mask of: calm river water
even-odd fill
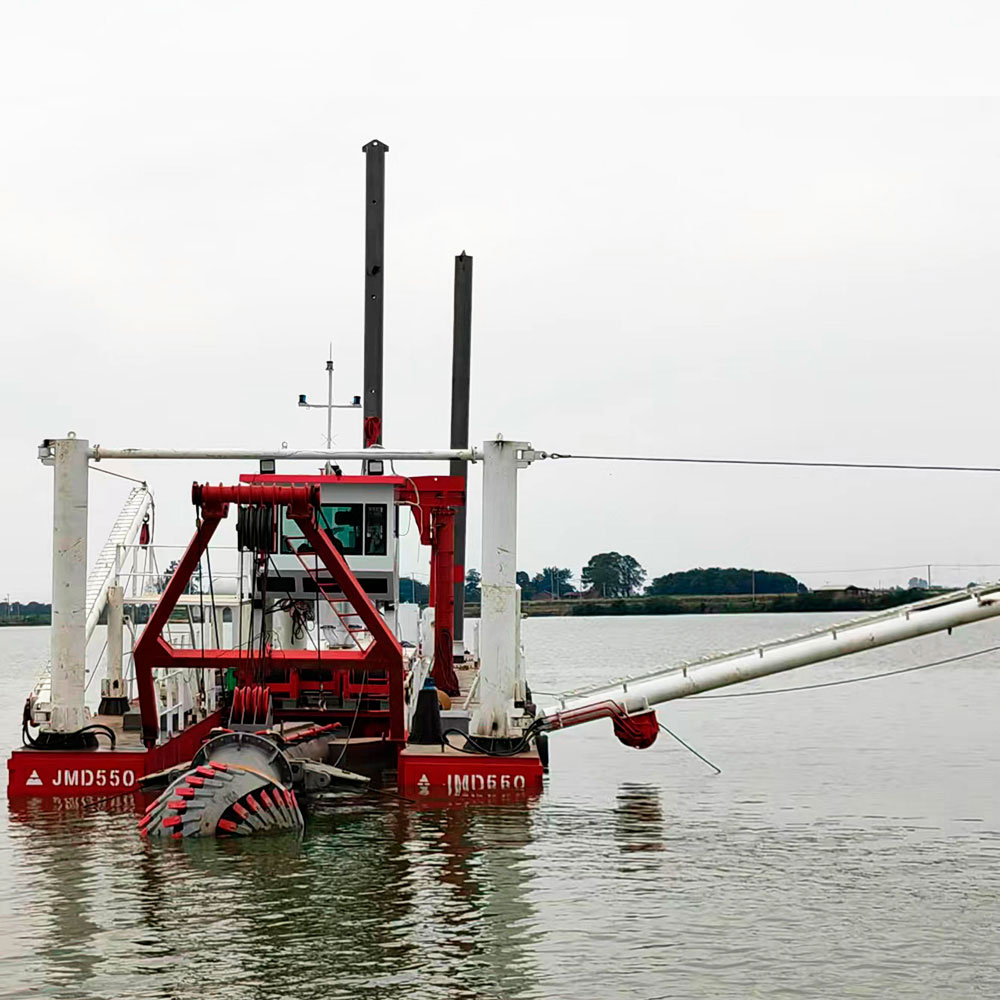
[[[664,735],[646,752],[622,747],[606,721],[555,735],[545,795],[535,805],[424,810],[388,801],[311,821],[301,844],[278,839],[162,845],[139,842],[132,814],[0,810],[0,996],[58,998],[408,998],[797,998],[888,997],[955,998],[1000,997],[1000,654],[863,684],[776,695],[682,702],[659,710],[662,721],[723,769],[720,777]],[[537,690],[553,691],[805,629],[830,619],[825,615],[526,620],[529,677]],[[738,690],[762,690],[870,673],[1000,644],[1000,625],[986,624],[770,679]],[[18,743],[21,706],[48,641],[46,629],[0,631],[0,747]]]

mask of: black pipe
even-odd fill
[[[471,357],[472,279],[473,258],[463,252],[455,258],[452,385],[451,404],[451,448],[468,448]],[[455,546],[455,566],[461,568],[462,579],[455,582],[454,638],[458,643],[464,640],[464,612],[466,537],[466,506],[457,509],[454,524]],[[467,484],[467,462],[453,461],[450,465],[450,475],[461,477]]]
[[[382,443],[383,330],[385,154],[389,148],[380,140],[373,140],[362,147],[366,157],[365,300],[364,323],[364,344],[363,447]]]

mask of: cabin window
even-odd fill
[[[365,504],[365,534],[364,555],[369,556],[385,556],[387,549],[387,508],[385,504],[370,504]]]
[[[364,504],[342,504],[340,505],[323,505],[321,509],[322,513],[318,519],[321,527],[331,536],[343,555],[357,555],[362,553],[363,523]]]
[[[362,555],[364,531],[364,503],[352,504],[323,504],[317,516],[317,523],[320,529],[326,532],[333,540],[343,555]],[[311,553],[313,548],[303,537],[301,530],[296,522],[288,516],[286,508],[282,509],[282,533],[281,550],[282,554]]]

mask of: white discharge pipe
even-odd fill
[[[960,591],[841,624],[817,632],[669,668],[659,673],[623,680],[610,686],[566,693],[557,704],[539,707],[538,716],[550,719],[552,729],[601,717],[587,712],[602,704],[615,703],[628,715],[643,713],[664,702],[759,678],[990,618],[1000,615],[1000,584]]]

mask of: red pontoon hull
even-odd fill
[[[8,761],[8,798],[58,798],[88,796],[107,796],[136,789],[138,780],[144,776],[189,761],[213,729],[221,725],[221,713],[216,712],[163,743],[149,750],[138,747],[68,751],[42,750],[25,747],[14,750]]]

